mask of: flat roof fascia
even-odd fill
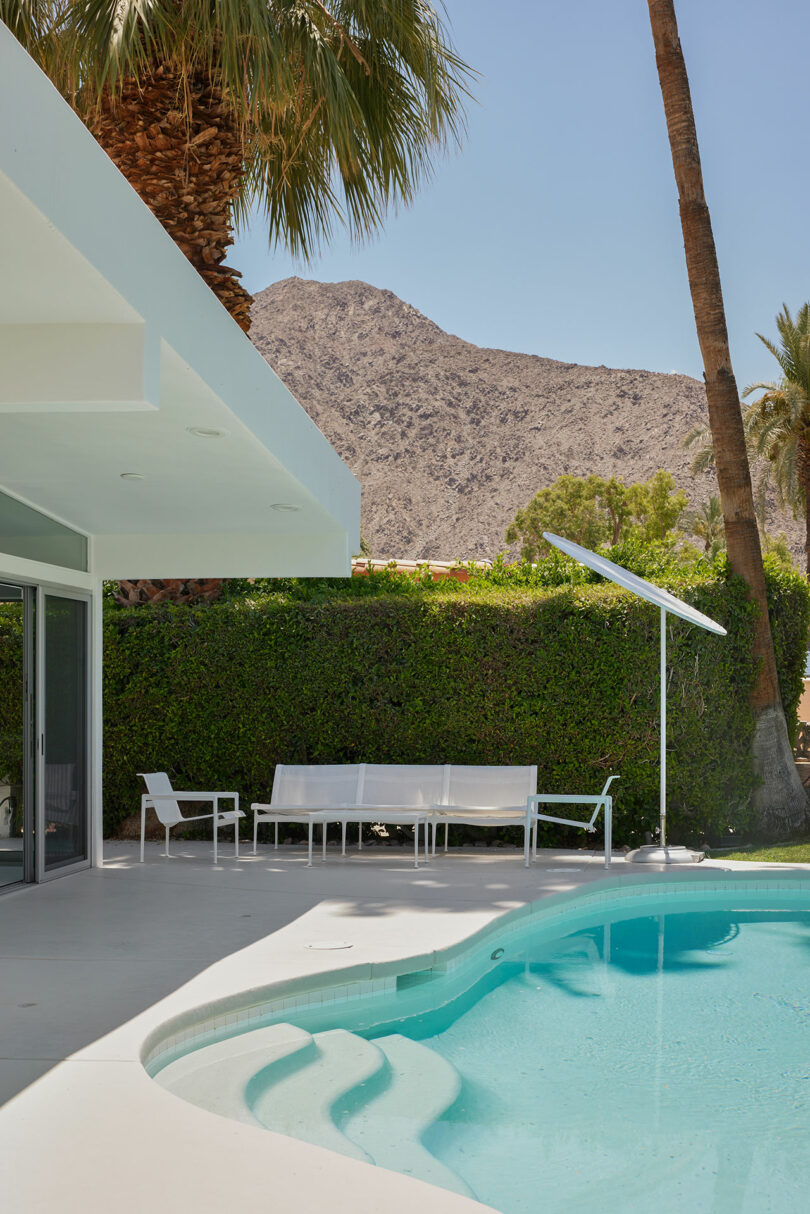
[[[97,142],[5,26],[0,23],[0,108],[5,120],[0,126],[0,160],[5,174],[39,212],[102,276],[169,347],[206,383],[226,407],[334,519],[338,528],[355,538],[359,532],[359,484],[329,443],[239,328]]]
[[[242,535],[146,534],[95,535],[92,544],[92,566],[96,576],[106,579],[139,579],[199,577],[309,577],[322,576],[345,577],[351,573],[351,553],[347,533],[338,531],[321,534],[262,533]]]

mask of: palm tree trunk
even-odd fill
[[[237,126],[217,84],[205,71],[186,77],[164,65],[125,81],[114,97],[104,96],[99,108],[84,116],[94,136],[245,333],[249,330],[252,298],[239,283],[239,272],[223,264],[233,240],[232,208],[244,162]],[[168,601],[186,604],[220,597],[223,579],[119,580],[116,600],[123,604]],[[192,112],[189,120],[183,117],[186,103]]]
[[[212,601],[221,597],[223,586],[223,579],[155,579],[153,580],[121,580],[117,582],[118,590],[114,597],[116,602],[122,606],[133,606],[146,603],[157,604],[164,602],[190,605],[205,601]]]
[[[702,353],[708,410],[731,569],[748,583],[749,595],[759,608],[754,648],[761,665],[751,699],[755,717],[754,757],[762,782],[756,798],[763,829],[774,834],[802,825],[808,805],[792,756],[779,688],[762,561],[738,390],[732,369],[717,256],[705,194],[688,78],[678,33],[673,0],[647,0],[677,188],[687,267],[699,343]]]
[[[244,168],[243,150],[237,124],[214,78],[203,70],[186,76],[165,65],[126,80],[113,97],[106,93],[99,106],[84,117],[98,141],[243,330],[249,331],[252,299],[239,282],[239,272],[222,264],[233,241],[232,206]],[[186,105],[192,117],[185,119]]]

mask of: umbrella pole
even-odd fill
[[[663,606],[660,610],[660,791],[659,795],[660,809],[660,847],[666,847],[666,732],[667,726],[666,693],[666,612]]]
[[[681,846],[671,847],[667,845],[666,832],[667,805],[666,798],[667,681],[666,656],[666,639],[667,613],[666,608],[660,607],[660,782],[659,791],[660,837],[657,843],[644,845],[628,853],[626,859],[631,862],[664,864],[681,863],[692,863],[703,859],[703,853],[693,852],[688,848]]]

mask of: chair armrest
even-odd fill
[[[594,804],[606,802],[612,799],[609,794],[588,795],[542,794],[531,794],[526,801],[528,805],[543,803],[551,803]]]
[[[245,818],[245,813],[241,810],[226,810],[199,815],[190,815],[183,817],[180,821],[185,822],[189,822],[201,820],[212,821],[215,817],[218,819],[228,819]],[[179,825],[179,822],[174,824]]]
[[[217,798],[234,798],[238,797],[238,793],[232,792],[213,792],[207,791],[199,792],[175,791],[168,793],[151,793],[147,792],[143,794],[147,801],[186,800],[213,800]]]
[[[575,820],[544,814],[536,814],[532,815],[539,820],[547,821],[553,823],[566,825],[583,829],[594,834],[596,828],[587,821]]]
[[[526,830],[530,827],[531,822],[541,820],[581,828],[594,834],[596,828],[594,824],[601,808],[609,821],[612,814],[612,797],[608,794],[602,793],[597,795],[531,794],[528,798],[525,812]],[[581,804],[596,806],[589,821],[578,821],[539,812],[538,806],[545,803],[564,804]]]

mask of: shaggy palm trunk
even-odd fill
[[[129,606],[145,603],[159,603],[168,601],[179,604],[191,604],[202,601],[211,601],[221,596],[223,579],[157,579],[153,580],[118,580],[118,589],[114,599],[121,606]]]
[[[104,149],[240,327],[248,332],[252,299],[239,282],[239,273],[223,263],[233,239],[232,206],[243,170],[243,155],[236,125],[218,87],[206,72],[185,77],[164,65],[136,80],[128,78],[114,98],[105,97],[100,108],[87,116],[88,125]],[[119,581],[116,599],[121,604],[168,601],[186,603],[217,598],[222,590],[221,578]]]
[[[232,206],[244,170],[243,152],[238,128],[218,86],[205,71],[185,76],[163,65],[135,79],[127,79],[114,97],[104,96],[101,107],[87,116],[88,125],[104,149],[245,333],[249,330],[252,299],[239,282],[239,272],[223,264],[233,240]]]
[[[759,674],[751,697],[755,718],[754,757],[762,782],[756,796],[762,827],[771,835],[803,825],[808,804],[793,760],[783,709],[770,627],[763,566],[738,391],[732,369],[718,263],[704,187],[688,79],[679,38],[673,0],[648,0],[658,71],[677,186],[687,267],[698,337],[703,360],[708,409],[730,566],[747,583],[750,596],[759,608],[754,653],[760,660]]]

